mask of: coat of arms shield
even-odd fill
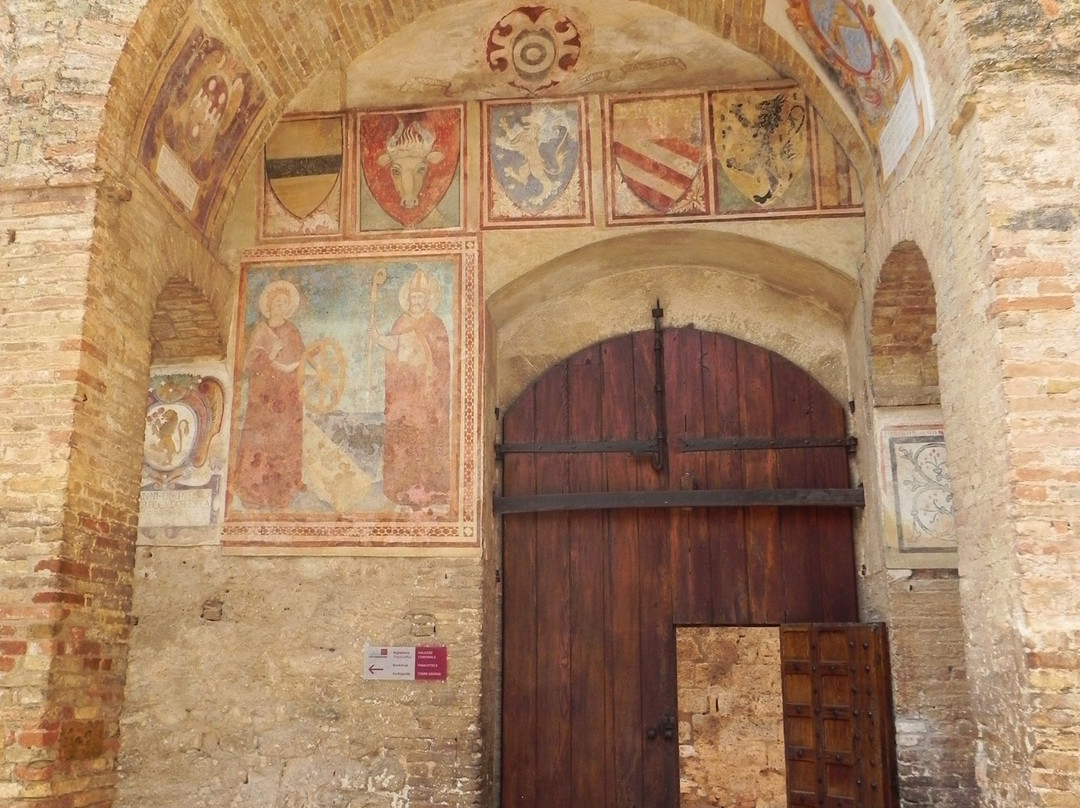
[[[275,128],[265,146],[265,170],[268,183],[276,198],[287,211],[299,219],[305,219],[325,201],[338,181],[341,172],[343,148],[342,118],[338,117],[329,118],[283,121]]]
[[[461,146],[461,109],[456,107],[421,110],[366,114],[360,118],[360,142],[363,179],[371,196],[383,211],[403,227],[415,227],[432,213],[444,198],[459,172]]]
[[[760,207],[769,207],[782,197],[804,164],[808,150],[807,127],[808,109],[801,91],[791,88],[750,91],[715,96],[716,128],[716,147],[720,165],[725,175],[740,193]]]
[[[611,112],[611,153],[617,172],[615,178],[615,215],[690,215],[707,213],[704,189],[704,169],[708,155],[704,132],[701,98],[694,96],[677,96],[615,102]],[[627,197],[626,189],[637,202]]]

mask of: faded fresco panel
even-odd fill
[[[224,426],[227,402],[224,367],[214,365],[155,369],[151,375],[144,432],[144,454],[140,500],[138,543],[146,545],[169,545],[186,546],[217,543],[224,498],[224,479],[226,462]]]
[[[861,214],[863,210],[863,200],[861,183],[857,173],[847,154],[825,126],[817,112],[813,111],[814,152],[818,168],[815,173],[816,194],[819,207],[822,211],[856,211]]]
[[[706,133],[707,112],[704,93],[644,97],[606,98],[604,126],[608,207],[611,222],[644,222],[670,219],[679,221],[704,218],[710,214],[712,197],[710,172],[706,169],[712,162],[710,143]]]
[[[141,132],[138,149],[139,161],[168,198],[197,226],[205,227],[218,203],[234,160],[253,131],[265,103],[265,95],[253,76],[223,42],[207,34],[198,20],[192,20],[183,29],[160,64],[164,66],[151,85],[150,95],[154,101],[143,106],[148,111],[137,130]]]
[[[358,227],[361,232],[413,230],[461,230],[463,225],[464,205],[464,108],[460,106],[359,114],[357,118],[359,152]]]
[[[934,567],[955,568],[957,546],[954,529],[953,498],[940,408],[934,407],[879,408],[875,413],[878,423],[880,476],[888,566],[897,568]]]
[[[727,213],[784,210],[813,210],[815,206],[813,161],[811,152],[814,145],[811,133],[811,110],[802,90],[795,86],[721,91],[711,94],[714,146],[718,169],[716,178],[717,213]]]
[[[342,201],[344,150],[344,118],[340,115],[285,119],[278,124],[265,145],[261,191],[260,237],[264,239],[322,237],[342,234]]]
[[[924,68],[911,57],[919,52],[895,7],[889,1],[868,5],[862,0],[786,0],[786,16],[794,30],[847,96],[877,155],[882,176],[888,179],[908,152],[923,142],[932,124],[932,112]],[[766,18],[771,24],[779,13],[766,10]],[[783,0],[772,0],[777,7]]]
[[[230,470],[223,544],[232,551],[263,553],[397,551],[443,552],[477,547],[477,467],[481,283],[474,239],[418,240],[357,245],[325,245],[308,249],[267,248],[250,252],[242,266],[235,363]]]
[[[584,99],[573,99],[564,101],[492,102],[483,106],[483,157],[485,199],[485,224],[491,225],[591,224],[586,115]]]

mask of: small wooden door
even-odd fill
[[[896,800],[890,670],[885,630],[882,624],[834,624],[826,625],[786,625],[781,627],[781,656],[788,794],[788,805],[821,808],[895,808]]]
[[[675,625],[775,625],[788,621],[853,621],[857,614],[851,514],[845,507],[757,507],[657,508],[653,507],[508,513],[503,518],[503,663],[502,806],[510,808],[677,808],[679,799]],[[519,397],[503,419],[503,453],[503,497],[592,492],[667,492],[687,489],[836,489],[849,485],[844,408],[806,373],[778,355],[730,337],[686,328],[621,336],[586,349],[550,370]],[[624,447],[643,444],[662,436],[664,463]],[[751,448],[722,448],[735,438],[754,438]]]

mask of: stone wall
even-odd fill
[[[116,806],[325,806],[345,808],[398,808],[411,805],[470,806],[480,804],[481,589],[479,560],[222,557],[217,548],[143,547],[137,553],[132,648],[122,732],[121,777]],[[444,683],[365,680],[363,646],[367,645],[446,645],[449,677]]]
[[[678,628],[677,633],[680,766],[681,808],[787,808],[779,632],[773,628]]]

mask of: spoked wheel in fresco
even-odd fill
[[[305,406],[308,410],[318,413],[324,413],[334,409],[340,400],[344,390],[346,379],[346,357],[340,344],[334,339],[324,338],[309,346],[304,356],[302,386]]]

